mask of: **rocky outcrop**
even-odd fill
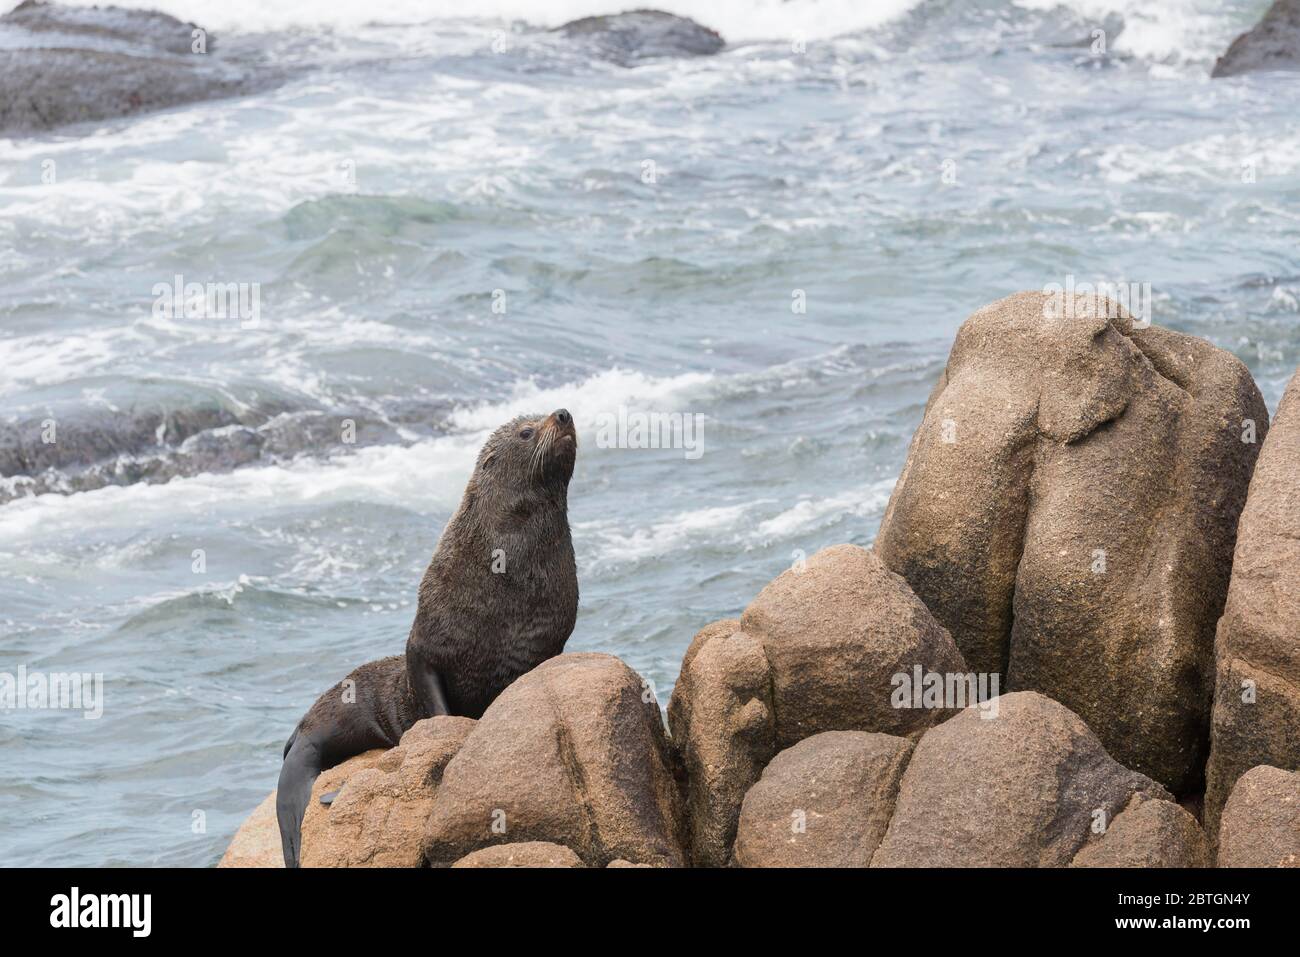
[[[1185,809],[1169,801],[1148,799],[1139,794],[1134,797],[1126,808],[1109,824],[1101,837],[1084,847],[1071,862],[1073,867],[1128,868],[1202,868],[1210,865],[1210,855],[1206,836],[1197,822]]]
[[[195,25],[158,12],[108,7],[66,7],[37,0],[27,0],[0,20],[0,133],[32,133],[80,122],[113,119],[189,103],[251,93],[277,83],[274,71],[217,54],[215,39]]]
[[[776,751],[769,664],[760,642],[739,631],[739,620],[724,620],[707,626],[696,635],[686,654],[669,704],[668,719],[687,776],[686,810],[690,828],[693,861],[698,864],[723,867],[728,861],[742,800]]]
[[[651,58],[713,55],[726,46],[720,35],[689,19],[658,11],[642,9],[613,15],[592,16],[572,21],[556,29],[565,36],[588,44],[596,56],[627,67]]]
[[[894,813],[886,833],[871,862],[871,867],[1057,867],[1068,866],[1085,844],[1120,813],[1135,795],[1168,800],[1170,795],[1154,781],[1115,762],[1080,718],[1058,703],[1031,691],[1001,696],[996,713],[973,708],[924,733],[904,773]]]
[[[647,684],[621,661],[608,655],[582,653],[556,656],[514,682],[493,702],[444,771],[424,833],[423,850],[429,864],[446,866],[484,847],[540,841],[567,846],[588,866],[603,867],[615,860],[671,866],[685,864],[683,812],[679,790],[658,704]]]
[[[1223,809],[1218,836],[1218,866],[1223,867],[1300,867],[1300,772],[1289,772],[1274,767],[1260,766],[1249,771],[1237,781]]]
[[[729,858],[744,795],[777,751],[824,731],[857,730],[904,736],[916,734],[952,713],[941,708],[895,707],[896,676],[916,673],[961,674],[967,668],[949,636],[899,576],[888,571],[873,553],[849,544],[826,549],[775,579],[751,602],[739,622],[720,622],[699,632],[688,651],[669,708],[669,723],[689,779],[687,798],[695,863],[723,867]]]
[[[452,868],[580,868],[584,866],[580,858],[569,848],[551,843],[534,841],[496,845],[473,852],[452,864]],[[614,866],[615,861],[608,866]]]
[[[1300,768],[1300,376],[1292,377],[1259,457],[1239,525],[1230,586],[1215,645],[1216,682],[1212,720],[1212,745],[1207,771],[1205,810],[1207,826],[1214,834],[1222,807],[1238,778],[1251,768],[1263,764],[1289,770]]]
[[[276,792],[272,791],[257,807],[242,824],[232,839],[217,866],[221,868],[283,868],[283,853],[276,812]]]
[[[1100,297],[1019,293],[978,310],[963,325],[915,436],[874,545],[887,566],[902,575],[953,637],[973,671],[1003,673],[1005,689],[1040,691],[1082,716],[1116,759],[1183,794],[1198,791],[1207,750],[1214,632],[1226,592],[1237,519],[1268,419],[1262,399],[1243,363],[1203,340],[1155,327],[1139,328],[1118,305]]]
[[[1259,71],[1282,70],[1300,70],[1300,0],[1274,0],[1273,4],[1254,28],[1236,38],[1222,56],[1217,59],[1211,75],[1217,78]]]
[[[907,739],[883,734],[831,731],[812,736],[777,755],[743,799],[735,846],[735,864],[744,867],[867,867],[888,826],[903,771],[913,747]]]
[[[403,735],[397,748],[367,752],[328,770],[317,779],[303,822],[301,863],[302,867],[419,867],[424,863],[421,847],[424,830],[445,768],[461,747],[476,723],[470,718],[441,716],[419,721]],[[338,792],[329,806],[322,805],[319,797],[332,791]]]

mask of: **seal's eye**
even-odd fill
[[[524,440],[528,440],[532,438],[534,434],[534,429],[530,427],[524,429],[519,433],[519,437]]]

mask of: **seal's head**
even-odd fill
[[[577,447],[576,431],[572,417],[566,409],[558,409],[549,415],[519,416],[497,429],[485,444],[479,455],[473,480],[480,492],[497,491],[512,495],[526,495],[539,492],[564,495],[573,473]]]

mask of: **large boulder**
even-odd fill
[[[725,866],[728,861],[743,797],[776,751],[769,664],[761,643],[739,631],[738,620],[724,620],[702,628],[689,647],[669,704],[668,720],[687,778],[686,803],[693,862],[705,866]]]
[[[1171,797],[1159,784],[1113,760],[1084,722],[1062,705],[1034,692],[1022,692],[1001,696],[996,712],[972,708],[924,733],[901,780],[896,807],[887,832],[871,860],[871,867],[906,866],[1061,867],[1069,865],[1079,851],[1119,814],[1135,795],[1167,800]]]
[[[659,708],[650,687],[620,660],[600,653],[558,655],[516,680],[490,706],[443,772],[424,834],[424,853],[430,865],[446,866],[484,847],[539,841],[568,846],[586,865],[603,867],[616,859],[676,867],[686,863],[681,795]]]
[[[951,638],[898,575],[891,573],[872,552],[848,544],[823,550],[775,579],[751,603],[738,622],[720,622],[701,631],[689,647],[669,708],[669,723],[688,774],[688,801],[694,862],[719,867],[728,862],[744,795],[776,753],[822,731],[852,730],[911,736],[954,713],[941,707],[896,707],[897,678],[916,674],[960,675],[967,669]]]
[[[326,771],[317,779],[303,820],[301,863],[302,867],[418,867],[423,865],[423,834],[443,772],[473,729],[475,722],[466,717],[440,716],[419,721],[405,732],[396,748],[367,752]],[[320,804],[321,795],[338,791],[330,806]]]
[[[580,858],[569,848],[551,843],[536,841],[495,845],[478,850],[451,864],[452,868],[580,868],[584,866]]]
[[[189,103],[249,93],[275,83],[273,70],[252,70],[249,63],[216,54],[214,38],[194,25],[157,12],[112,7],[66,7],[37,0],[27,0],[0,19],[0,133],[38,132],[71,123],[111,119]]]
[[[592,16],[572,21],[557,28],[564,36],[588,44],[595,56],[628,67],[651,58],[713,55],[725,46],[723,38],[717,33],[689,19],[660,11],[642,9],[617,14]]]
[[[900,781],[913,745],[906,739],[878,733],[832,731],[814,735],[775,756],[743,800],[735,844],[735,864],[746,867],[866,867],[884,835],[892,815]]]
[[[1221,57],[1217,59],[1211,75],[1217,78],[1258,71],[1283,70],[1300,70],[1300,0],[1275,0],[1259,23],[1249,31],[1237,37]]]
[[[1300,772],[1289,772],[1273,767],[1259,766],[1239,778],[1223,809],[1218,836],[1218,866],[1223,867],[1300,867]]]
[[[887,566],[902,575],[953,637],[973,671],[1002,673],[1007,690],[1039,690],[1080,715],[1121,763],[1161,781],[1180,795],[1198,791],[1207,750],[1214,630],[1226,593],[1236,526],[1267,419],[1263,400],[1243,363],[1204,340],[1136,322],[1119,305],[1101,297],[1025,292],[977,310],[963,325],[913,441],[874,545]]]
[[[272,791],[257,807],[242,824],[232,839],[217,866],[221,868],[283,868],[283,853],[276,811],[276,792]]]
[[[1239,526],[1228,597],[1216,638],[1216,682],[1212,720],[1212,746],[1207,771],[1206,824],[1214,834],[1222,807],[1238,778],[1252,767],[1264,764],[1288,770],[1300,769],[1300,376],[1292,377],[1259,457]]]
[[[1181,806],[1169,801],[1149,799],[1138,793],[1110,824],[1100,838],[1085,846],[1074,858],[1071,866],[1099,868],[1198,868],[1210,866],[1210,855],[1206,836],[1193,816]]]

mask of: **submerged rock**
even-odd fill
[[[37,0],[27,0],[0,19],[0,133],[35,133],[78,122],[113,119],[189,103],[251,93],[277,83],[275,71],[217,53],[214,38],[197,26],[154,11],[130,10],[117,7],[66,7]]]
[[[246,465],[284,462],[301,455],[322,455],[374,445],[406,442],[395,426],[358,412],[297,408],[288,400],[270,397],[249,405],[193,390],[143,387],[122,399],[122,407],[57,407],[44,414],[28,414],[0,424],[0,503],[28,495],[86,491],[106,486],[166,482],[173,478],[230,471]],[[440,434],[437,420],[416,428],[402,427],[409,434]]]
[[[1287,769],[1300,768],[1300,369],[1288,385],[1259,457],[1239,525],[1227,602],[1218,625],[1216,643],[1216,681],[1205,802],[1206,824],[1212,834],[1216,832],[1220,813],[1237,779],[1250,769],[1262,764]]]
[[[689,19],[658,11],[642,9],[613,15],[592,16],[569,22],[556,29],[566,36],[589,43],[598,57],[626,66],[651,58],[713,55],[726,45],[719,34]]]
[[[1247,369],[1237,358],[1201,339],[1152,326],[1141,329],[1120,306],[1096,295],[1056,297],[1026,291],[980,309],[964,322],[915,436],[874,545],[887,566],[902,575],[954,639],[976,672],[1003,673],[1005,689],[1040,691],[1079,714],[1121,764],[1157,779],[1180,795],[1198,791],[1208,747],[1214,629],[1224,605],[1239,514],[1267,423],[1267,409]]]
[[[744,796],[776,752],[824,731],[868,731],[900,736],[915,735],[954,712],[943,708],[895,706],[896,675],[912,676],[917,668],[926,673],[963,674],[967,667],[951,638],[900,577],[886,569],[874,553],[852,545],[838,545],[819,552],[802,565],[788,570],[763,589],[737,622],[720,622],[699,632],[688,651],[669,708],[669,724],[689,778],[687,797],[695,863],[722,867],[729,859]]]
[[[1218,58],[1211,74],[1213,78],[1226,77],[1252,72],[1276,70],[1300,71],[1300,0],[1275,0],[1259,23],[1252,29],[1236,38],[1222,56]]]

